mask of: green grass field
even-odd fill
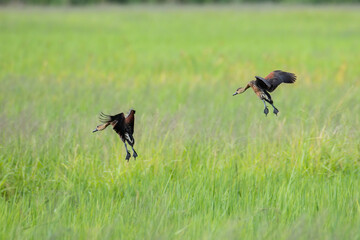
[[[360,7],[310,7],[253,5],[226,7],[160,7],[16,8],[0,8],[0,239],[360,239],[360,43]],[[267,118],[263,113],[263,103],[250,91],[235,97],[231,94],[257,75],[264,76],[277,68],[298,74],[297,84],[280,86],[272,95],[280,112],[278,117],[273,115],[271,107]],[[98,122],[98,112],[111,113],[126,112],[131,108],[136,108],[135,139],[139,159],[126,163],[124,145],[111,129],[95,134],[91,133]]]

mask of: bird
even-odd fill
[[[264,108],[265,106],[264,112],[266,116],[269,112],[266,102],[272,105],[274,114],[277,115],[279,111],[273,104],[273,101],[269,92],[273,92],[281,83],[294,83],[296,80],[296,75],[293,73],[287,72],[280,70],[273,71],[264,78],[255,75],[255,80],[250,81],[244,88],[241,87],[237,89],[233,96],[244,92],[251,87],[255,93],[264,103]]]
[[[114,128],[113,129],[119,136],[123,142],[127,153],[126,158],[125,158],[128,162],[131,156],[129,151],[128,151],[126,143],[128,143],[131,147],[133,151],[133,156],[135,160],[138,155],[133,147],[135,143],[135,140],[133,136],[134,131],[135,113],[136,112],[134,109],[130,109],[130,110],[126,118],[123,112],[115,115],[107,115],[101,112],[99,118],[100,120],[103,124],[97,126],[93,132],[94,133],[98,131],[101,131],[105,129],[110,125]]]

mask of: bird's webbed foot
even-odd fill
[[[273,113],[277,116],[277,113],[280,111],[278,109],[274,107]]]
[[[134,149],[133,154],[134,159],[136,159],[137,156],[138,158],[138,155]]]
[[[264,112],[266,116],[268,116],[266,115],[270,112],[269,111],[268,107],[265,107]]]
[[[126,159],[128,162],[131,156],[130,152],[127,151]]]

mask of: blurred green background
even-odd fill
[[[157,6],[133,6],[47,7],[11,6],[0,8],[0,239],[318,239],[360,239],[360,81],[360,21],[359,6],[265,5]],[[272,95],[280,114],[276,117],[271,113],[265,118],[262,103],[251,90],[234,98],[231,94],[256,76],[265,76],[276,68],[293,72],[299,77],[294,85],[281,85]],[[119,138],[110,128],[96,134],[90,133],[98,123],[99,111],[111,114],[128,111],[132,107],[136,109],[135,136],[138,159],[125,162],[125,150]]]
[[[307,4],[341,3],[359,3],[360,0],[0,0],[0,4],[3,3],[18,3],[29,4],[52,5],[74,5],[97,4],[112,3],[129,4],[127,3],[133,4],[133,3],[137,4],[141,3],[160,4],[166,3],[175,4],[173,3],[180,4],[204,4],[215,3],[219,4],[228,3],[287,3],[292,4],[296,3]]]

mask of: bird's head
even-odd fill
[[[233,95],[234,97],[236,95],[244,92],[244,88],[240,87],[240,89],[239,87]]]
[[[100,127],[98,126],[97,126],[92,132],[94,133],[100,130],[98,128]]]
[[[97,126],[92,132],[95,133],[95,132],[104,130],[105,128],[111,124],[111,123],[108,122]]]

